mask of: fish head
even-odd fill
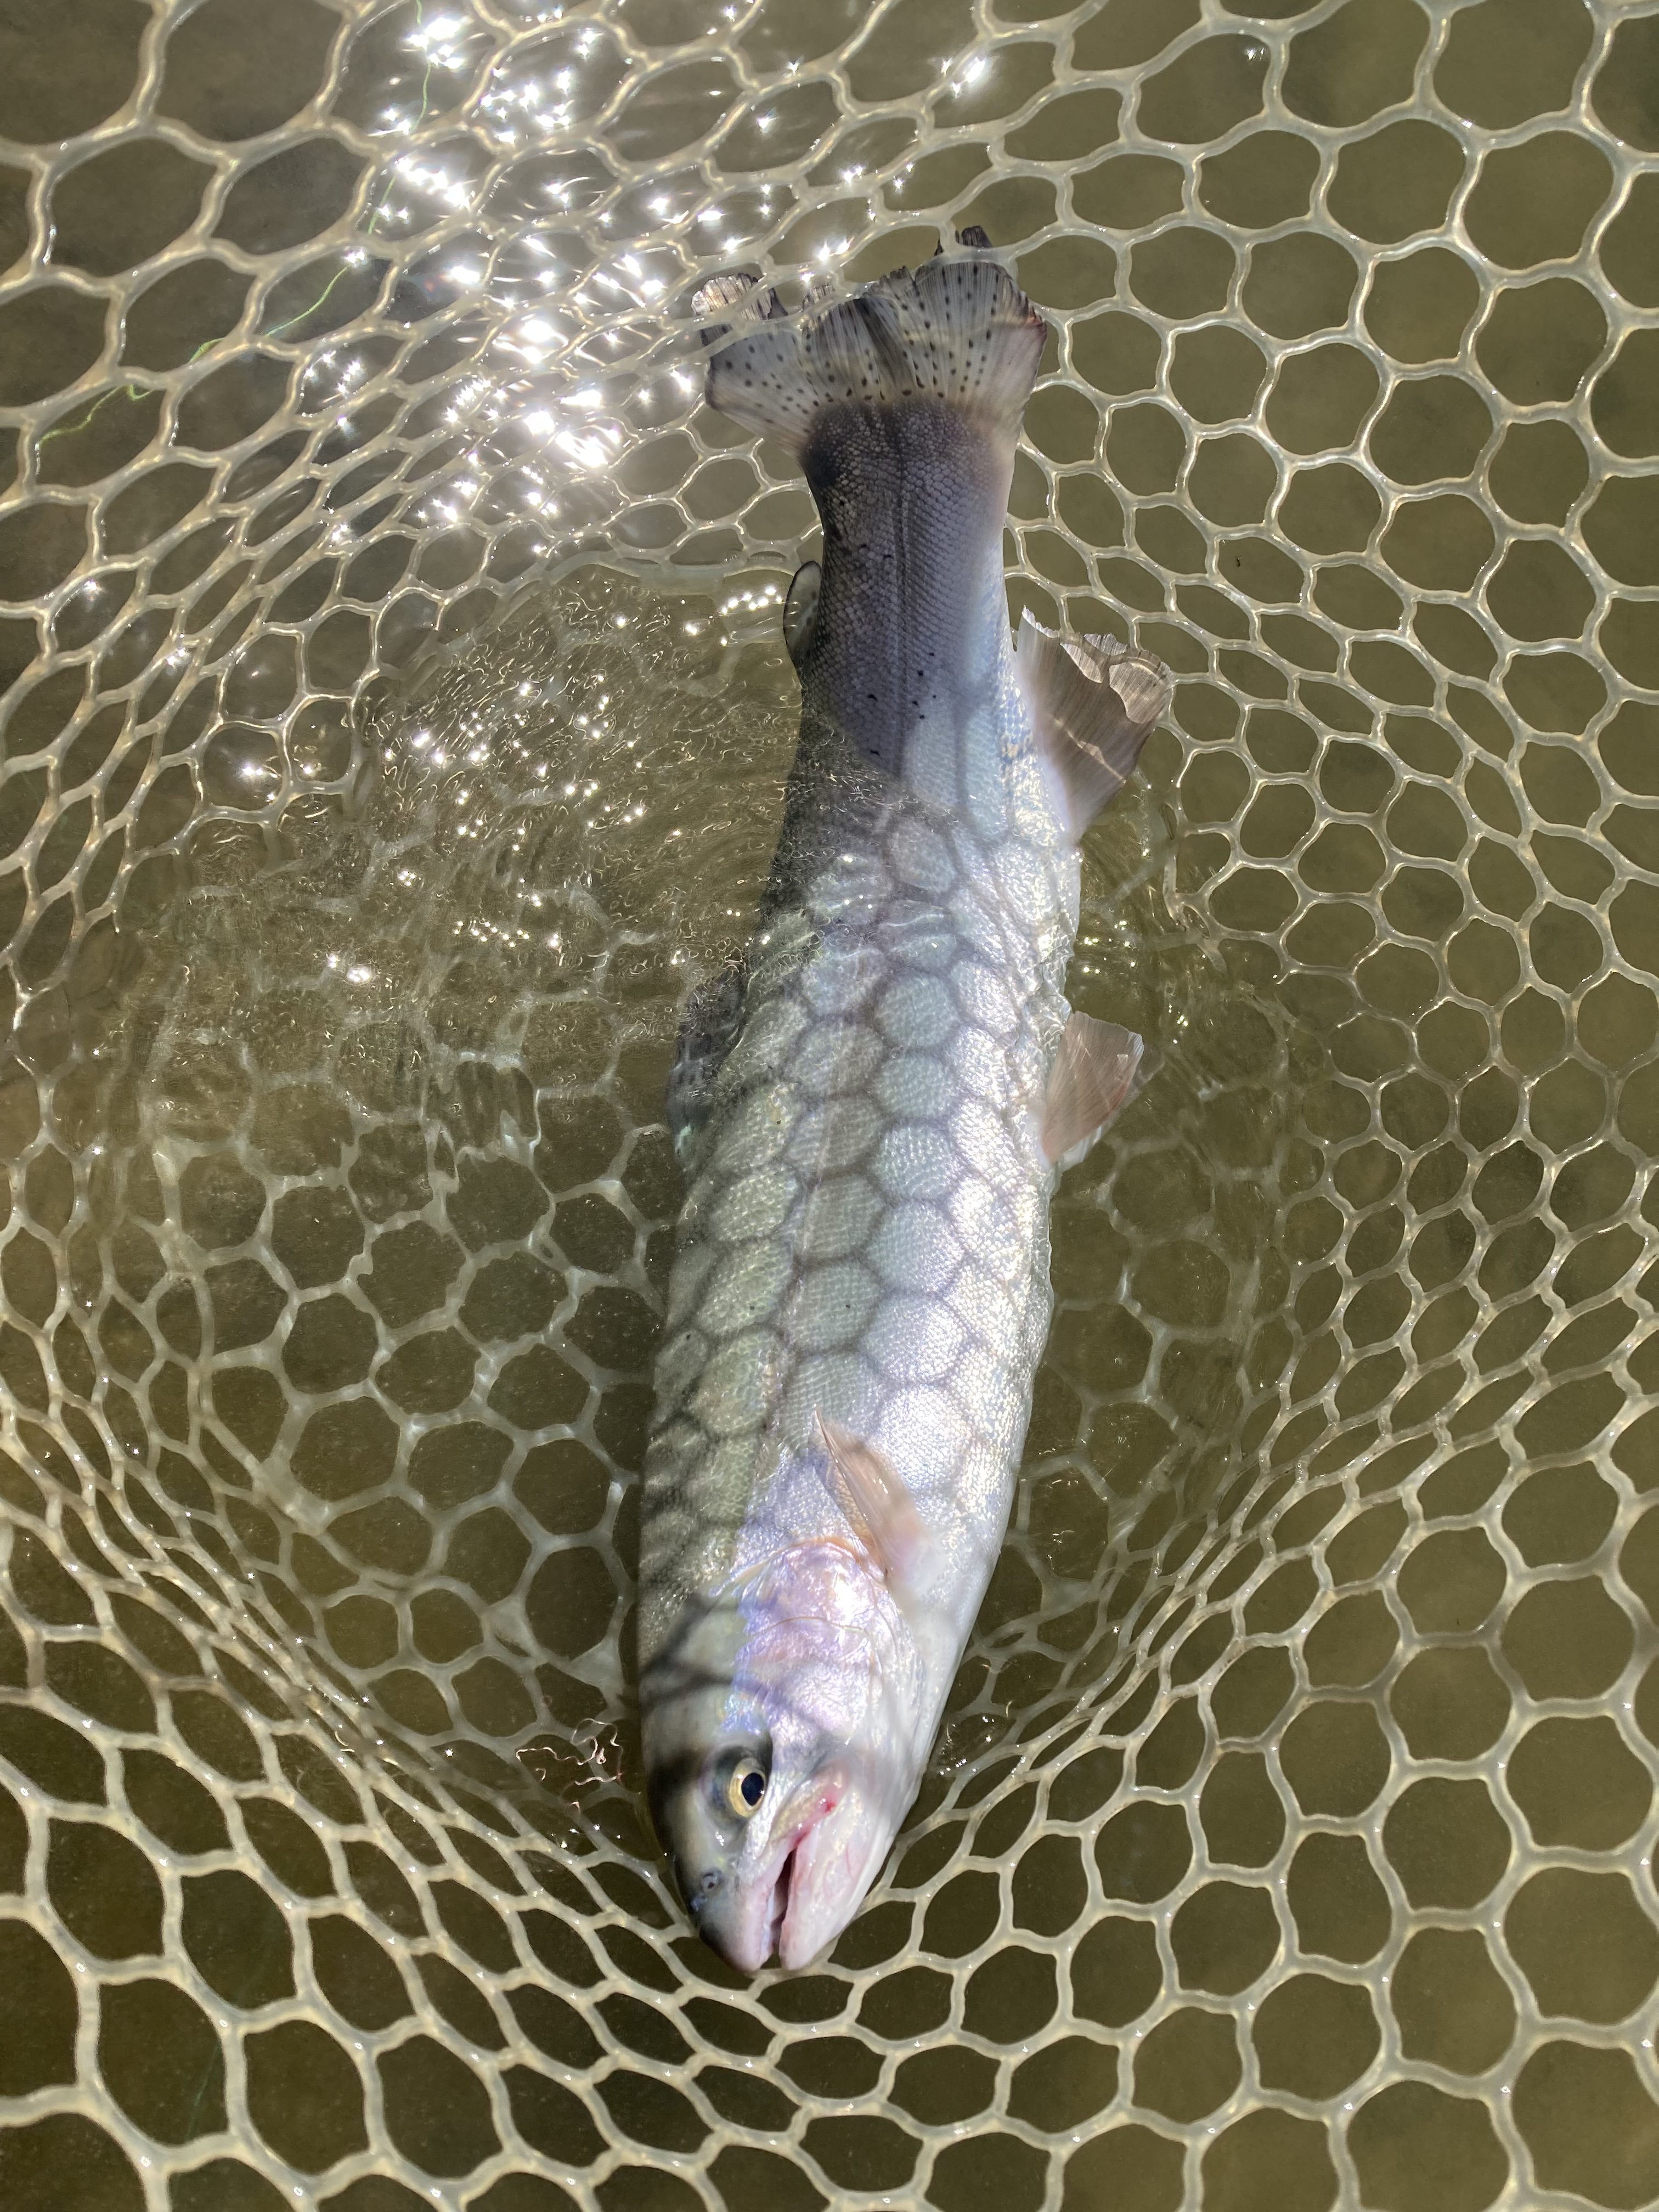
[[[775,1956],[784,1968],[805,1967],[823,1954],[850,1923],[879,1871],[915,1790],[919,1771],[908,1668],[881,1615],[883,1590],[849,1591],[840,1562],[830,1562],[840,1617],[826,1619],[822,1574],[770,1578],[787,1586],[709,1608],[676,1648],[672,1686],[659,1675],[649,1704],[644,1745],[653,1816],[694,1926],[715,1951],[740,1971],[757,1972]],[[869,1619],[849,1618],[847,1600],[867,1597]]]

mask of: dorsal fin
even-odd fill
[[[886,1455],[816,1408],[815,1419],[829,1455],[830,1487],[859,1543],[879,1566],[890,1584],[902,1588],[913,1580],[927,1544],[927,1531],[910,1492]]]
[[[1046,1091],[1042,1141],[1047,1157],[1062,1170],[1080,1161],[1109,1121],[1135,1091],[1144,1050],[1143,1039],[1135,1032],[1074,1011],[1066,1025]]]
[[[1172,684],[1169,672],[1152,655],[1122,647],[1111,638],[1063,639],[1041,627],[1028,612],[1022,618],[1016,647],[1017,666],[1035,720],[1040,744],[1062,794],[1066,827],[1077,837],[1129,777],[1148,735],[1167,705]]]
[[[808,560],[798,568],[788,588],[782,611],[782,628],[786,646],[794,666],[799,670],[816,633],[822,569],[817,561]]]

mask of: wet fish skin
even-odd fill
[[[684,1037],[673,1103],[688,1172],[645,1471],[639,1630],[644,1744],[652,1810],[695,1922],[739,1967],[807,1965],[836,1939],[868,1891],[920,1781],[949,1688],[1004,1535],[1050,1309],[1047,1217],[1059,1153],[1133,1073],[1139,1039],[1080,1036],[1063,992],[1078,915],[1078,792],[1117,782],[1165,696],[1156,663],[1075,656],[1028,632],[1016,659],[1007,626],[1000,539],[1020,412],[1041,353],[1043,326],[998,265],[976,255],[895,275],[856,301],[733,340],[713,359],[709,397],[743,421],[795,438],[825,529],[816,609],[792,595],[804,719],[777,860],[741,974],[702,995]]]

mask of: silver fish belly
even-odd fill
[[[1010,644],[1000,538],[1019,415],[1041,351],[1042,326],[1000,267],[971,248],[828,308],[742,325],[711,361],[710,400],[796,443],[825,524],[823,570],[798,578],[785,623],[803,687],[803,735],[774,876],[746,960],[690,1010],[670,1104],[688,1172],[645,1473],[639,1638],[644,1745],[653,1811],[694,1921],[733,1964],[804,1966],[841,1933],[874,1880],[915,1790],[1006,1528],[1050,1310],[1047,1212],[1059,1163],[1089,1142],[1133,1085],[1140,1041],[1070,1012],[1063,989],[1078,915],[1077,831],[1124,775],[1167,694],[1158,664],[1026,630]]]

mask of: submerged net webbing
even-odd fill
[[[862,2201],[994,2212],[1470,2212],[1659,2197],[1651,1798],[1659,1747],[1659,1366],[1650,1166],[1659,1137],[1659,12],[1613,2],[894,0],[478,0],[19,3],[0,13],[0,927],[9,937],[0,1277],[0,2201],[9,2212],[794,2212]],[[1015,477],[1010,596],[1048,623],[1135,638],[1178,678],[1143,775],[1090,838],[1075,999],[1146,1034],[1162,1072],[1055,1203],[1056,1314],[1014,1523],[916,1809],[872,1903],[818,1971],[744,1984],[688,1936],[643,1820],[626,1670],[639,1453],[675,1182],[660,1108],[678,1003],[742,940],[774,836],[794,707],[777,613],[812,511],[787,460],[702,408],[690,295],[714,271],[869,276],[981,223],[1054,329]]]

